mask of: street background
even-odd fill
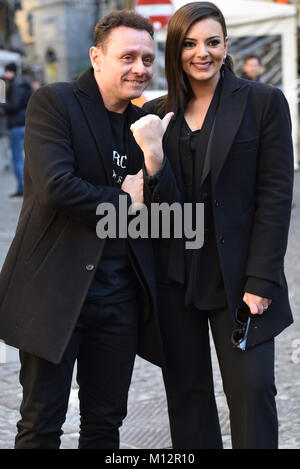
[[[45,83],[74,79],[89,66],[88,50],[93,43],[93,28],[99,18],[115,9],[132,8],[134,0],[13,0],[0,0],[0,78],[3,77],[4,67],[9,62],[15,62],[20,66],[22,73],[36,89]],[[230,53],[234,58],[237,74],[241,74],[243,61],[247,55],[256,54],[261,58],[263,67],[262,81],[281,88],[286,95],[291,108],[295,154],[299,154],[300,129],[299,120],[300,82],[300,0],[272,0],[248,2],[249,10],[238,2],[216,0],[229,12],[229,4],[234,5],[231,14],[226,17],[230,39]],[[300,449],[300,294],[299,290],[300,274],[300,172],[296,172],[294,203],[285,269],[289,286],[290,300],[296,322],[277,338],[276,367],[277,397],[280,433],[280,449]],[[121,430],[121,448],[167,448],[171,446],[165,393],[160,369],[137,357],[129,395],[128,415]],[[0,343],[0,449],[13,448],[22,393],[18,380],[19,368],[17,351]],[[6,128],[0,114],[0,158],[0,270],[14,234],[21,207],[22,200],[7,197],[16,190],[14,177],[11,170],[6,168],[9,163]],[[69,407],[62,440],[62,448],[77,448],[79,417],[75,371]],[[228,412],[215,353],[212,342],[212,350],[215,379],[215,389],[225,448],[231,448]],[[149,93],[164,92],[166,84],[164,76],[164,49],[166,29],[156,31],[156,55],[154,76]],[[173,0],[173,4],[179,6],[183,0]],[[295,169],[300,166],[295,158]]]
[[[276,365],[277,401],[278,407],[281,449],[300,449],[300,299],[299,283],[300,279],[300,172],[295,172],[295,192],[294,201],[296,205],[292,211],[292,216],[285,270],[289,285],[290,299],[295,319],[295,323],[283,332],[277,339]],[[130,390],[127,417],[121,429],[121,449],[158,449],[171,447],[166,401],[160,369],[137,356]],[[0,361],[8,360],[8,363],[0,363],[0,450],[13,448],[17,422],[19,418],[19,408],[22,392],[18,379],[19,367],[17,351],[0,345]],[[21,200],[9,199],[8,195],[15,190],[15,181],[12,172],[3,169],[0,173],[0,269],[13,236],[21,206]],[[63,430],[62,449],[73,449],[77,448],[79,421],[79,415],[77,394],[78,390],[74,372],[74,377],[67,417]],[[231,448],[228,412],[214,349],[212,342],[212,347],[215,378],[215,389],[223,436],[224,448]]]

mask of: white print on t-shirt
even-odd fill
[[[120,185],[121,184],[122,184],[124,177],[122,176],[117,176],[117,175],[114,169],[113,170],[113,179],[116,183]]]
[[[117,174],[114,168],[113,167],[113,171],[112,176],[114,181],[119,185],[121,185],[124,179],[125,173],[126,172],[122,170],[126,170],[127,166],[127,155],[119,155],[118,151],[113,150],[113,165],[119,167],[124,174],[124,175],[118,174],[120,175]]]
[[[127,156],[125,155],[119,155],[117,151],[113,151],[113,162],[117,161],[116,162],[117,166],[122,167],[120,168],[126,169],[127,165]],[[125,160],[125,165],[124,163]]]

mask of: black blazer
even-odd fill
[[[278,89],[267,85],[237,78],[226,69],[214,130],[207,148],[205,172],[209,172],[211,179],[215,233],[228,302],[233,317],[245,291],[272,299],[272,304],[262,316],[255,316],[251,324],[248,342],[249,346],[269,340],[293,322],[284,270],[284,260],[287,244],[293,188],[293,149],[291,135],[291,123],[288,105],[282,92]],[[166,159],[159,182],[153,193],[149,190],[145,191],[147,202],[184,202],[183,197],[184,190],[179,151],[180,114],[171,120],[164,141]],[[184,282],[184,245],[181,239],[155,241],[158,282]],[[144,105],[144,109],[149,113],[159,114],[160,98]],[[196,165],[195,175],[196,185],[201,189],[200,170]]]
[[[15,236],[0,274],[0,337],[8,344],[56,363],[60,361],[76,323],[101,256],[105,241],[96,237],[96,208],[100,202],[110,202],[118,209],[119,195],[126,193],[112,186],[112,139],[109,121],[91,68],[75,82],[53,84],[39,89],[32,98],[27,109],[25,139],[24,200]],[[142,285],[144,304],[141,313],[141,325],[145,327],[156,309],[154,269],[151,241],[146,239],[129,240],[132,262]],[[131,134],[129,145],[130,162],[129,173],[134,175],[142,168],[143,155]],[[140,354],[156,363],[160,350],[148,348],[141,327]],[[137,107],[129,105],[129,125],[145,114]],[[155,321],[151,321],[154,332],[157,332]]]

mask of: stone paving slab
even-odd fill
[[[286,273],[290,290],[290,300],[296,322],[276,339],[276,364],[277,400],[280,434],[280,449],[300,449],[300,305],[299,283],[300,275],[300,171],[295,176],[295,200],[296,206],[293,210],[286,263]],[[160,369],[137,356],[129,395],[128,414],[121,429],[121,449],[143,448],[156,449],[171,446],[164,388]],[[0,364],[0,449],[13,448],[17,421],[19,417],[18,411],[21,400],[21,390],[18,380],[19,367],[17,350],[11,349],[9,353],[9,362]],[[8,199],[8,194],[14,191],[14,180],[11,172],[0,172],[0,267],[3,262],[14,232],[22,201]],[[77,448],[79,419],[77,392],[78,388],[74,377],[61,447],[65,449]],[[215,379],[215,390],[225,448],[231,448],[227,405],[223,390],[215,352],[212,344],[212,355]]]

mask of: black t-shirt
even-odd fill
[[[115,186],[120,188],[127,174],[128,162],[128,135],[127,116],[127,111],[121,114],[109,111],[107,111],[111,125],[112,135],[112,146],[113,168],[113,182]]]
[[[87,296],[87,301],[99,304],[111,304],[129,300],[138,295],[137,279],[130,262],[128,254],[129,247],[126,239],[113,239],[107,238],[100,262]],[[113,161],[112,184],[117,187],[121,186],[128,172],[128,137],[129,129],[127,123],[127,110],[122,114],[107,111],[111,125],[112,135],[112,155]]]

